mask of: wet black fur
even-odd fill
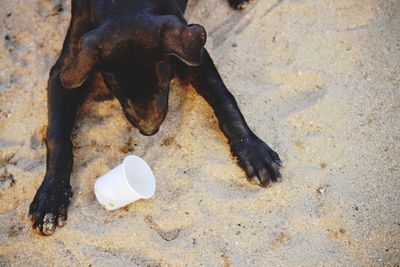
[[[77,109],[89,91],[94,75],[101,75],[108,89],[119,101],[128,120],[144,135],[152,135],[157,132],[166,115],[168,103],[169,83],[174,76],[191,83],[212,107],[219,122],[221,129],[228,139],[233,153],[249,178],[257,178],[261,186],[268,186],[271,182],[280,180],[281,176],[279,168],[281,162],[278,155],[249,129],[232,95],[225,86],[207,51],[203,48],[206,41],[206,33],[203,27],[197,24],[187,25],[182,13],[186,10],[187,0],[90,0],[84,1],[72,0],[72,16],[70,26],[59,58],[51,70],[48,86],[48,102],[47,167],[45,177],[30,206],[29,214],[34,228],[41,234],[48,235],[53,233],[57,226],[63,226],[67,218],[67,209],[72,196],[70,178],[73,161],[71,134],[75,119]],[[248,0],[229,0],[230,4],[237,9],[242,7]]]

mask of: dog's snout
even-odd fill
[[[139,131],[142,135],[149,136],[155,135],[159,130],[161,128],[158,126],[151,126],[149,127],[138,127]]]
[[[134,103],[129,99],[123,104],[123,108],[125,115],[132,125],[138,128],[139,132],[144,135],[148,136],[156,134],[159,130],[162,123],[165,119],[168,107],[168,89],[166,92],[160,95],[151,101],[145,104],[143,103]]]

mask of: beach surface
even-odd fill
[[[399,266],[400,257],[400,0],[323,0],[317,1],[295,0],[254,0],[244,11],[235,11],[223,0],[191,0],[187,13],[188,22],[203,24],[210,35],[206,46],[229,89],[235,97],[251,129],[281,155],[283,162],[283,181],[266,189],[249,182],[231,154],[227,142],[210,107],[190,86],[172,81],[169,112],[159,132],[151,137],[142,136],[125,118],[117,101],[89,102],[82,107],[73,135],[75,159],[71,182],[74,193],[66,225],[47,238],[33,232],[27,216],[29,205],[42,181],[46,166],[46,149],[44,143],[47,120],[47,103],[46,88],[49,71],[60,51],[70,19],[70,1],[40,0],[0,1],[0,266]],[[97,178],[119,164],[127,154],[135,154],[147,160],[158,180],[154,199],[138,202],[113,212],[105,211],[94,198],[93,185]]]

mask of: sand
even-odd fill
[[[49,70],[59,53],[70,17],[70,1],[40,0],[0,1],[0,150],[0,266],[320,266],[398,266],[400,259],[400,163],[400,2],[396,0],[298,1],[255,0],[242,12],[233,11],[223,0],[191,1],[187,16],[189,21],[203,24],[209,32],[207,47],[228,87],[235,96],[243,113],[254,132],[279,152],[284,163],[282,182],[266,190],[248,182],[232,157],[225,139],[209,106],[191,87],[173,81],[169,113],[158,134],[151,137],[141,136],[125,119],[117,101],[90,102],[83,108],[74,134],[75,160],[72,181],[74,196],[70,206],[68,223],[51,237],[42,237],[33,233],[27,215],[28,207],[45,174],[45,149],[43,135],[47,122],[46,86]],[[151,165],[157,179],[157,190],[153,200],[137,202],[116,212],[107,212],[94,200],[93,185],[96,178],[120,163],[128,152],[142,157]]]

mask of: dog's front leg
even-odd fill
[[[281,162],[277,153],[275,152],[251,131],[245,121],[232,94],[228,91],[216,69],[207,51],[204,51],[202,63],[197,67],[191,67],[189,77],[190,81],[196,89],[212,107],[217,117],[221,129],[228,139],[231,146],[232,153],[238,158],[239,164],[245,171],[249,178],[257,178],[262,186],[268,186],[273,181],[277,181],[281,179],[281,175],[279,169]]]
[[[56,226],[63,226],[67,218],[67,209],[71,199],[72,195],[70,183],[70,176],[73,162],[72,145],[70,137],[75,117],[76,110],[79,102],[81,91],[66,89],[61,86],[59,79],[59,69],[53,69],[50,76],[48,92],[48,101],[49,115],[48,130],[46,142],[47,148],[47,165],[45,177],[35,196],[33,201],[30,206],[29,214],[30,214],[34,229],[40,234],[49,235],[55,231]]]
[[[74,56],[78,53],[78,42],[79,38],[89,26],[85,21],[88,2],[84,1],[80,2],[74,0],[72,4],[72,21],[60,56],[57,62],[51,69],[48,87],[48,128],[46,144],[47,148],[47,165],[45,177],[32,202],[29,209],[29,215],[32,221],[34,229],[39,233],[45,235],[51,235],[55,230],[56,226],[63,226],[67,218],[67,209],[71,199],[72,195],[70,183],[70,176],[73,162],[72,145],[70,138],[75,118],[77,108],[81,100],[85,90],[85,85],[73,90],[64,88],[61,84],[59,77],[62,67],[70,62]]]

